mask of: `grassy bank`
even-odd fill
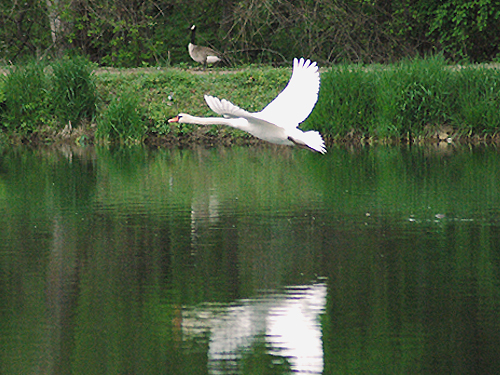
[[[66,60],[45,66],[37,64],[11,68],[0,83],[0,106],[1,125],[4,142],[48,142],[67,141],[83,143],[106,142],[165,144],[179,144],[196,142],[217,143],[251,142],[252,138],[246,134],[224,127],[204,127],[168,123],[168,119],[181,112],[202,116],[214,116],[203,100],[203,95],[208,93],[228,100],[250,111],[258,111],[282,90],[290,77],[291,69],[264,67],[247,67],[237,71],[213,70],[206,72],[175,69],[135,69],[125,70],[95,69],[83,60]],[[412,142],[426,140],[488,139],[496,141],[500,122],[500,70],[490,66],[449,67],[441,57],[433,57],[403,62],[393,66],[337,66],[322,72],[319,100],[312,114],[301,127],[319,129],[329,142],[350,140],[376,142],[397,141]]]
[[[307,122],[334,139],[359,138],[374,140],[401,140],[411,142],[424,140],[495,139],[500,127],[500,70],[496,66],[488,65],[448,66],[443,58],[437,57],[407,61],[391,66],[344,66],[333,68],[322,75],[322,84],[318,104]]]

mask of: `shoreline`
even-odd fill
[[[173,147],[186,148],[199,146],[208,148],[215,147],[249,146],[259,147],[266,145],[273,147],[280,147],[259,139],[245,133],[238,134],[228,131],[210,132],[209,128],[201,126],[181,135],[172,133],[159,135],[151,134],[146,135],[140,142],[125,143],[121,142],[103,142],[97,141],[95,136],[96,124],[88,126],[81,126],[74,128],[65,127],[62,131],[56,132],[50,130],[33,133],[30,137],[5,136],[3,140],[3,146],[25,146],[36,147],[65,146],[124,146],[141,145],[151,148],[169,148]],[[398,138],[386,138],[380,139],[355,135],[334,138],[323,136],[326,147],[348,146],[359,147],[384,145],[385,146],[435,146],[439,147],[456,146],[491,146],[496,147],[500,146],[500,134],[491,135],[487,134],[482,136],[476,135],[467,136],[440,132],[424,137],[419,137],[410,139]]]

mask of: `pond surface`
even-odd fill
[[[494,374],[500,367],[500,152],[493,148],[445,148],[415,147],[331,148],[326,156],[290,148],[226,148],[179,150],[65,148],[57,150],[3,149],[0,156],[0,374]]]

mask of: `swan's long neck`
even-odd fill
[[[182,117],[182,123],[185,123],[201,125],[223,125],[241,129],[245,124],[246,120],[240,118],[236,119],[230,119],[218,117],[199,117],[183,114]]]

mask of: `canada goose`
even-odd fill
[[[223,116],[223,118],[214,117],[210,118],[197,117],[182,113],[168,121],[170,122],[187,123],[202,125],[225,125],[245,131],[261,139],[272,143],[284,145],[295,145],[321,153],[326,153],[324,142],[319,132],[315,131],[302,132],[297,126],[308,117],[317,102],[320,80],[317,64],[308,60],[294,58],[293,71],[289,82],[283,91],[261,111],[256,113],[250,113],[236,106],[225,99],[221,100],[213,96],[205,95],[205,100],[210,108],[218,114]]]
[[[196,26],[192,24],[191,29],[191,41],[188,45],[188,49],[190,57],[195,61],[202,64],[205,69],[208,64],[213,64],[221,60],[218,53],[212,49],[208,47],[201,46],[195,45],[195,40]]]

